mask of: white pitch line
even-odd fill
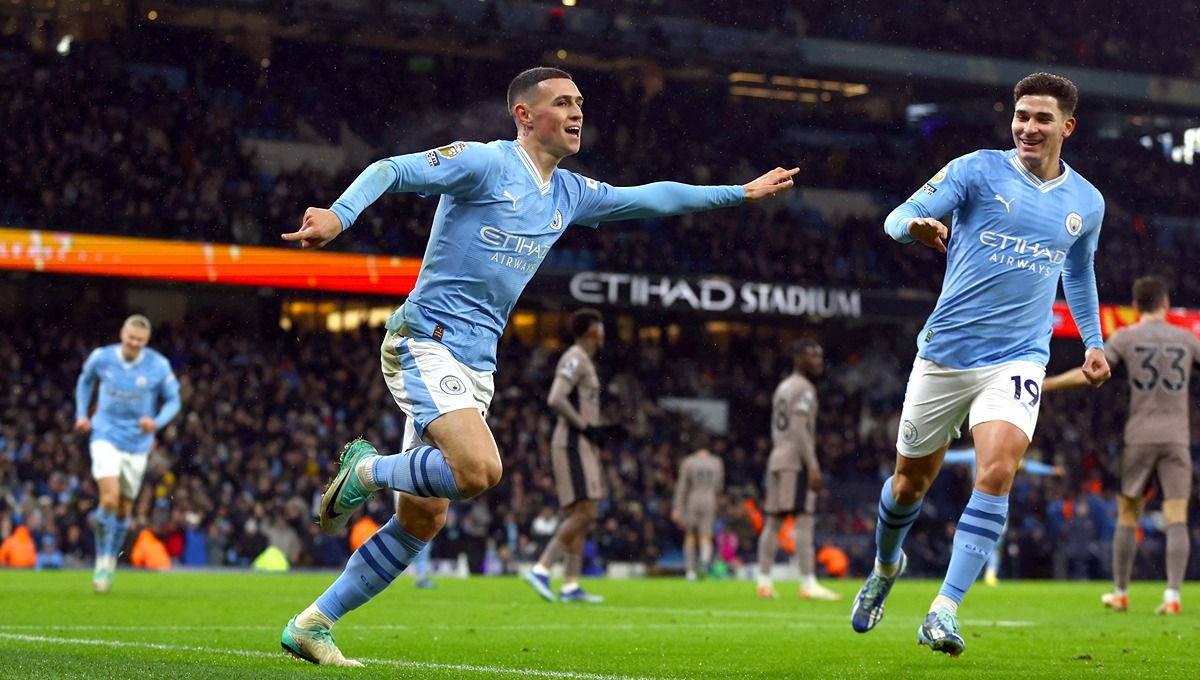
[[[735,619],[747,618],[754,619],[776,619],[772,624],[755,624],[751,622],[742,625],[794,625],[800,627],[814,627],[822,623],[843,621],[847,618],[843,612],[834,613],[831,609],[819,606],[814,610],[773,611],[749,610],[709,609],[702,606],[695,608],[647,607],[601,604],[593,606],[589,609],[599,615],[605,613],[621,613],[675,615],[690,618],[715,617]],[[1038,625],[1035,621],[982,620],[963,620],[962,624],[1001,627],[1025,627]],[[516,603],[493,602],[471,603],[471,607],[513,608]],[[436,604],[456,605],[461,603],[453,600],[435,600]],[[686,624],[662,624],[667,627]]]
[[[102,640],[82,638],[64,638],[5,633],[0,633],[0,639],[67,645],[118,647],[167,651],[177,651],[271,659],[288,658],[281,652],[275,653],[253,650],[230,649],[156,643]],[[364,663],[409,668],[495,674],[504,674],[528,677],[555,678],[574,680],[650,680],[645,678],[591,673],[583,673],[514,668],[392,660],[384,659],[360,658]]]
[[[1032,621],[1012,620],[970,620],[964,619],[961,625],[968,626],[999,627],[1028,627],[1035,626],[1036,622]]]
[[[517,624],[501,626],[473,624],[428,624],[419,626],[402,624],[376,624],[350,625],[351,630],[373,631],[436,630],[460,631],[471,629],[485,629],[489,631],[620,630],[640,631],[650,629],[732,629],[761,627],[814,628],[817,624],[809,622],[780,623],[776,622],[731,622],[726,623],[582,624]],[[193,625],[189,626],[173,625],[49,625],[27,624],[23,625],[0,625],[0,630],[27,631],[148,631],[196,631],[200,630],[213,632],[234,631],[269,631],[280,630],[279,626],[259,625]]]

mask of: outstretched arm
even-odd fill
[[[307,207],[298,231],[280,235],[285,241],[299,241],[304,249],[321,247],[349,228],[363,211],[385,193],[412,192],[460,195],[479,187],[492,169],[497,165],[498,151],[484,144],[457,142],[451,145],[428,151],[391,157],[377,161],[366,168],[328,209]]]
[[[1041,388],[1042,393],[1080,388],[1088,385],[1089,381],[1085,375],[1082,367],[1078,367],[1057,375],[1045,378]]]
[[[575,223],[587,225],[632,219],[669,216],[735,206],[745,201],[753,202],[773,196],[792,187],[797,168],[789,169],[777,168],[744,185],[697,186],[675,182],[660,182],[630,187],[616,187],[586,179]]]
[[[794,186],[793,176],[798,173],[799,168],[786,169],[778,167],[743,185],[743,190],[746,201],[752,202],[771,197]]]

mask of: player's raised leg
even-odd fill
[[[925,494],[940,470],[947,446],[943,446],[925,456],[913,457],[898,453],[895,473],[884,482],[881,491],[876,530],[877,553],[874,568],[856,596],[852,609],[852,626],[856,632],[864,633],[873,629],[883,617],[886,599],[896,580],[905,570],[907,559],[902,549],[903,541],[919,516]]]
[[[406,449],[401,453],[381,457],[370,443],[361,439],[349,443],[343,453],[339,472],[330,483],[321,504],[320,525],[327,534],[343,529],[354,511],[367,501],[374,491],[387,488],[415,496],[458,500],[475,497],[500,481],[502,467],[496,443],[482,416],[490,402],[493,390],[492,373],[473,370],[457,361],[442,344],[420,341],[388,331],[381,346],[381,363],[386,384],[408,419],[406,426]]]

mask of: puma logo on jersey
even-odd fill
[[[502,195],[512,202],[512,206],[515,211],[517,207],[518,198],[513,196],[509,191],[506,190],[502,192]]]
[[[1006,212],[1011,212],[1011,203],[1015,202],[1015,197],[1006,201],[1002,195],[996,194],[993,198],[1006,206]]]

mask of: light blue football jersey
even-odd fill
[[[517,299],[567,225],[578,224],[594,227],[600,222],[677,214],[737,205],[745,198],[742,186],[694,186],[665,181],[636,187],[616,187],[559,168],[544,183],[531,159],[517,141],[503,140],[488,143],[458,142],[437,149],[380,160],[368,167],[330,208],[346,228],[384,192],[416,192],[441,195],[415,288],[407,300],[388,320],[387,328],[409,336],[441,342],[461,362],[478,370],[495,370],[496,346]]]
[[[85,362],[76,386],[76,418],[86,418],[95,382],[100,384],[96,410],[92,418],[92,441],[108,441],[119,451],[134,454],[148,453],[153,444],[154,433],[143,433],[138,422],[143,417],[153,417],[161,430],[180,410],[179,384],[167,359],[155,350],[144,347],[135,361],[127,362],[120,356],[120,343],[95,349]],[[158,403],[161,397],[163,402],[160,409]]]
[[[953,160],[886,218],[885,230],[902,244],[914,242],[906,230],[910,220],[917,217],[942,218],[953,213],[944,282],[935,308],[918,337],[918,355],[942,365],[963,370],[1023,359],[1045,365],[1049,357],[1053,305],[1061,276],[1066,298],[1087,348],[1103,348],[1093,262],[1104,212],[1104,199],[1096,188],[1063,162],[1060,176],[1046,182],[1027,170],[1013,151],[981,150]]]

